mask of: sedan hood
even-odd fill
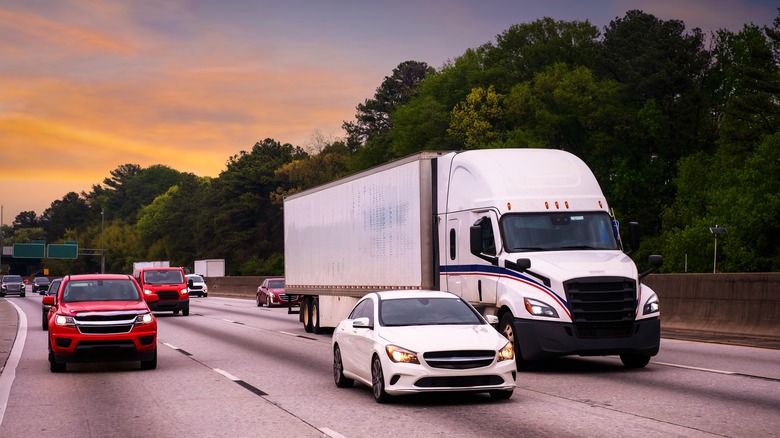
[[[416,352],[458,350],[497,350],[503,347],[508,341],[491,326],[487,324],[481,325],[438,325],[394,327],[381,327],[379,334],[385,341]]]

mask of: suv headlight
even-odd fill
[[[153,322],[153,317],[151,313],[147,313],[140,315],[136,316],[135,323],[135,325],[144,325]]]
[[[389,345],[384,348],[390,360],[396,363],[409,363],[420,364],[417,355],[413,352],[394,345]]]
[[[643,307],[643,315],[659,312],[660,308],[657,296],[656,294],[652,294],[645,303]]]
[[[556,310],[550,306],[540,301],[534,299],[528,298],[524,298],[524,303],[526,308],[529,313],[535,316],[539,316],[555,318],[559,317]]]
[[[75,327],[75,322],[73,317],[57,314],[55,317],[55,323],[60,326],[64,326]]]

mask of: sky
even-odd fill
[[[636,8],[664,20],[681,19],[689,30],[697,26],[706,33],[724,28],[737,32],[746,24],[769,25],[777,15],[777,0],[327,0],[0,0],[0,201],[3,223],[10,225],[22,210],[39,214],[69,192],[91,191],[122,164],[162,165],[201,176],[217,177],[231,157],[267,138],[305,148],[344,137],[342,122],[354,120],[356,106],[372,96],[385,77],[404,60],[422,61],[437,69],[470,49],[492,41],[511,26],[546,17],[567,21],[587,21],[601,29]]]

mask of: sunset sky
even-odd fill
[[[220,0],[0,0],[0,198],[4,224],[11,224],[19,212],[32,210],[39,214],[68,192],[88,191],[122,164],[162,165],[201,176],[218,176],[229,157],[266,138],[307,148],[317,137],[331,140],[343,137],[342,121],[354,119],[356,105],[371,97],[386,75],[404,60],[424,61],[436,69],[467,50],[491,41],[513,24],[525,23],[548,16],[556,20],[587,20],[602,30],[612,20],[636,8],[661,18],[683,20],[688,28],[698,27],[707,32],[725,28],[738,32],[746,22],[768,26],[777,15],[777,0],[411,0]]]

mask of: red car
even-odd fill
[[[302,295],[286,295],[284,290],[285,284],[285,278],[269,278],[264,280],[257,290],[256,297],[256,302],[258,307],[263,305],[267,307],[276,306],[287,306],[290,299],[291,301],[290,305],[299,306],[302,300]]]
[[[146,303],[160,300],[157,296],[148,296],[145,301],[138,283],[129,275],[111,274],[65,275],[55,295],[43,296],[42,304],[51,306],[48,323],[49,335],[48,343],[50,368],[52,372],[66,372],[66,364],[72,362],[95,362],[140,361],[141,369],[155,369],[157,364],[157,322]]]

